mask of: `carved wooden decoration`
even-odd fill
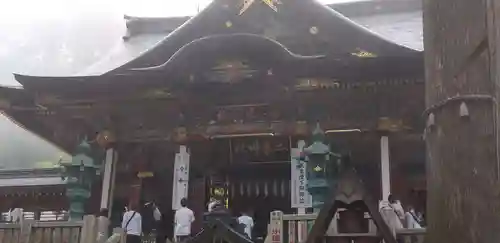
[[[175,129],[173,136],[173,140],[178,143],[183,143],[187,142],[188,137],[188,133],[186,127],[179,127]]]
[[[348,168],[341,175],[338,184],[332,191],[334,196],[330,201],[326,201],[323,207],[319,213],[309,234],[306,243],[315,243],[322,242],[326,231],[332,219],[341,205],[351,205],[355,202],[362,202],[367,208],[370,215],[374,221],[382,237],[386,243],[397,243],[396,239],[382,217],[378,209],[377,202],[375,201],[366,193],[364,185],[354,169],[355,168]]]
[[[277,0],[260,0],[276,12],[278,11],[277,5],[281,4],[281,1]],[[256,1],[254,0],[244,0],[242,6],[240,10],[239,15],[241,15],[249,9],[251,5]]]

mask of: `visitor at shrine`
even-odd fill
[[[180,204],[181,204],[181,208],[176,211],[175,214],[175,222],[174,220],[175,225],[175,229],[174,233],[175,237],[177,243],[180,243],[185,241],[190,237],[191,233],[191,225],[194,221],[195,219],[193,211],[187,207],[187,200],[186,198],[182,198]]]
[[[409,229],[415,229],[422,228],[421,224],[421,220],[417,215],[415,212],[414,208],[412,206],[408,206],[408,210],[405,214],[406,222],[406,227]]]
[[[386,201],[384,200],[380,202],[379,210],[382,217],[391,231],[394,236],[396,236],[396,231],[403,228],[402,222],[396,211],[397,211],[390,201],[395,202],[394,198],[391,196],[389,196],[389,200]],[[404,211],[403,214],[404,216]]]
[[[10,222],[16,223],[20,223],[22,221],[24,214],[24,212],[22,208],[20,207],[18,202],[14,202],[9,210],[8,214],[8,218]]]
[[[244,226],[244,231],[247,236],[251,239],[252,239],[252,232],[254,225],[254,221],[252,217],[251,217],[249,212],[243,212],[241,216],[239,217],[238,218],[238,223]]]
[[[144,235],[149,236],[151,235],[151,233],[156,231],[156,235],[158,235],[160,229],[161,213],[156,205],[153,201],[152,201],[145,203],[142,207],[140,213],[141,213],[142,221],[142,231]]]
[[[142,227],[142,218],[140,214],[137,210],[138,210],[136,205],[132,204],[128,209],[128,211],[124,214],[122,222],[122,227],[126,234],[126,242],[129,243],[141,243]]]
[[[165,238],[165,233],[163,228],[162,219],[162,214],[157,205],[153,201],[153,217],[155,221],[156,229],[156,242],[164,242]]]
[[[207,206],[207,211],[210,212],[212,211],[215,206],[216,205],[218,204],[218,200],[213,197],[211,197]]]
[[[402,205],[400,201],[396,199],[393,195],[389,195],[388,198],[388,202],[389,200],[390,205],[394,210],[398,217],[403,223],[405,219],[405,213]]]

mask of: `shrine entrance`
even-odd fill
[[[227,206],[234,216],[238,216],[243,212],[250,212],[255,221],[254,233],[255,237],[265,236],[269,219],[269,213],[275,210],[280,210],[286,212],[293,212],[290,205],[290,150],[291,138],[287,136],[248,136],[242,137],[231,137],[217,138],[211,141],[211,150],[208,165],[205,165],[206,191],[205,206],[210,197],[223,198]],[[193,164],[199,164],[193,160]]]

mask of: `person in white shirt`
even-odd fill
[[[402,205],[400,201],[396,199],[393,195],[389,195],[388,199],[391,207],[392,207],[400,220],[403,221],[405,220],[405,212]]]
[[[417,229],[422,228],[420,224],[420,220],[418,216],[417,216],[413,207],[412,206],[408,206],[408,210],[405,214],[406,222],[406,227],[409,229]]]
[[[390,200],[393,199],[392,196],[389,196],[389,200],[385,202],[385,200],[381,201],[379,207],[380,213],[382,217],[391,231],[394,236],[396,236],[396,231],[403,228],[403,226],[399,216],[395,209],[391,203]]]
[[[141,243],[142,225],[142,218],[140,214],[137,210],[135,206],[136,205],[131,205],[129,210],[124,214],[122,222],[122,227],[124,230],[126,234],[126,242],[129,243]]]
[[[176,211],[175,214],[175,230],[174,234],[176,239],[176,242],[179,243],[185,241],[191,234],[191,225],[194,221],[195,219],[193,211],[191,209],[187,208],[187,200],[186,198],[182,198],[180,204],[181,202],[181,208]]]
[[[243,212],[241,216],[239,217],[238,218],[238,223],[243,225],[245,234],[251,239],[252,239],[252,230],[254,226],[254,222],[253,218],[249,216],[249,213]]]
[[[8,215],[9,221],[13,222],[14,223],[19,223],[22,221],[24,214],[23,210],[20,206],[19,208],[17,201],[16,203],[14,203],[9,211]]]
[[[211,197],[209,202],[207,206],[207,210],[208,212],[212,212],[213,208],[218,204],[218,200],[212,197]]]

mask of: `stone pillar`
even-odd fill
[[[380,160],[381,176],[382,200],[387,200],[391,192],[391,177],[390,173],[391,171],[390,160],[389,137],[386,135],[380,137],[380,153],[381,157]]]
[[[433,243],[452,242],[456,243],[493,242],[500,240],[500,213],[499,132],[499,105],[498,107],[500,76],[500,34],[499,1],[495,0],[424,0],[424,17],[426,91],[425,134],[427,149],[427,234],[426,242]]]

